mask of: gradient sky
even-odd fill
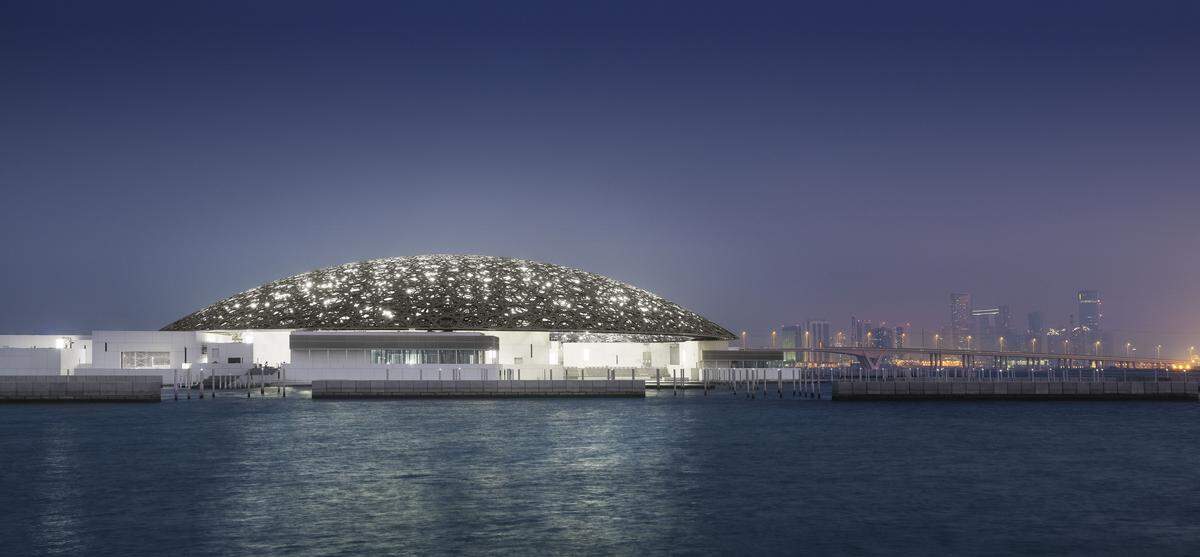
[[[697,310],[732,329],[760,330],[817,316],[844,328],[850,315],[935,328],[946,322],[949,291],[969,290],[980,305],[1010,304],[1021,326],[1027,310],[1042,309],[1051,324],[1066,323],[1076,288],[1102,289],[1107,326],[1125,331],[1159,331],[1169,343],[1200,342],[1200,10],[1196,2],[830,2],[825,4],[720,2],[251,2],[54,2],[42,0],[0,6],[0,235],[4,237],[0,297],[0,333],[159,327],[201,306],[274,278],[358,259],[427,253],[477,253],[531,258],[583,268],[636,284]]]

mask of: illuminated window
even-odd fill
[[[121,352],[121,367],[124,369],[161,369],[170,368],[170,352],[162,352],[134,351],[134,352]]]

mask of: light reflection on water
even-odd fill
[[[159,555],[173,547],[190,554],[298,553],[330,555],[475,552],[634,553],[665,551],[710,553],[775,552],[898,553],[1191,553],[1200,543],[1200,405],[1188,403],[1098,402],[846,403],[747,400],[726,396],[669,395],[641,399],[576,399],[336,401],[224,398],[145,405],[0,405],[1,554],[48,553]]]

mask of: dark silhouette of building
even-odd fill
[[[971,326],[971,297],[969,293],[951,293],[950,298],[950,331],[951,337],[950,341],[953,347],[966,348],[967,338],[970,334]]]
[[[1101,330],[1102,313],[1101,308],[1102,301],[1099,291],[1095,290],[1080,290],[1077,294],[1079,323],[1080,325],[1097,331]]]

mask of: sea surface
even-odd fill
[[[138,555],[620,554],[846,554],[929,555],[964,554],[1195,555],[1200,553],[1200,402],[836,402],[770,398],[751,400],[726,394],[674,396],[668,391],[641,399],[380,400],[321,401],[299,396],[249,399],[230,393],[212,399],[146,404],[0,404],[0,554]]]

